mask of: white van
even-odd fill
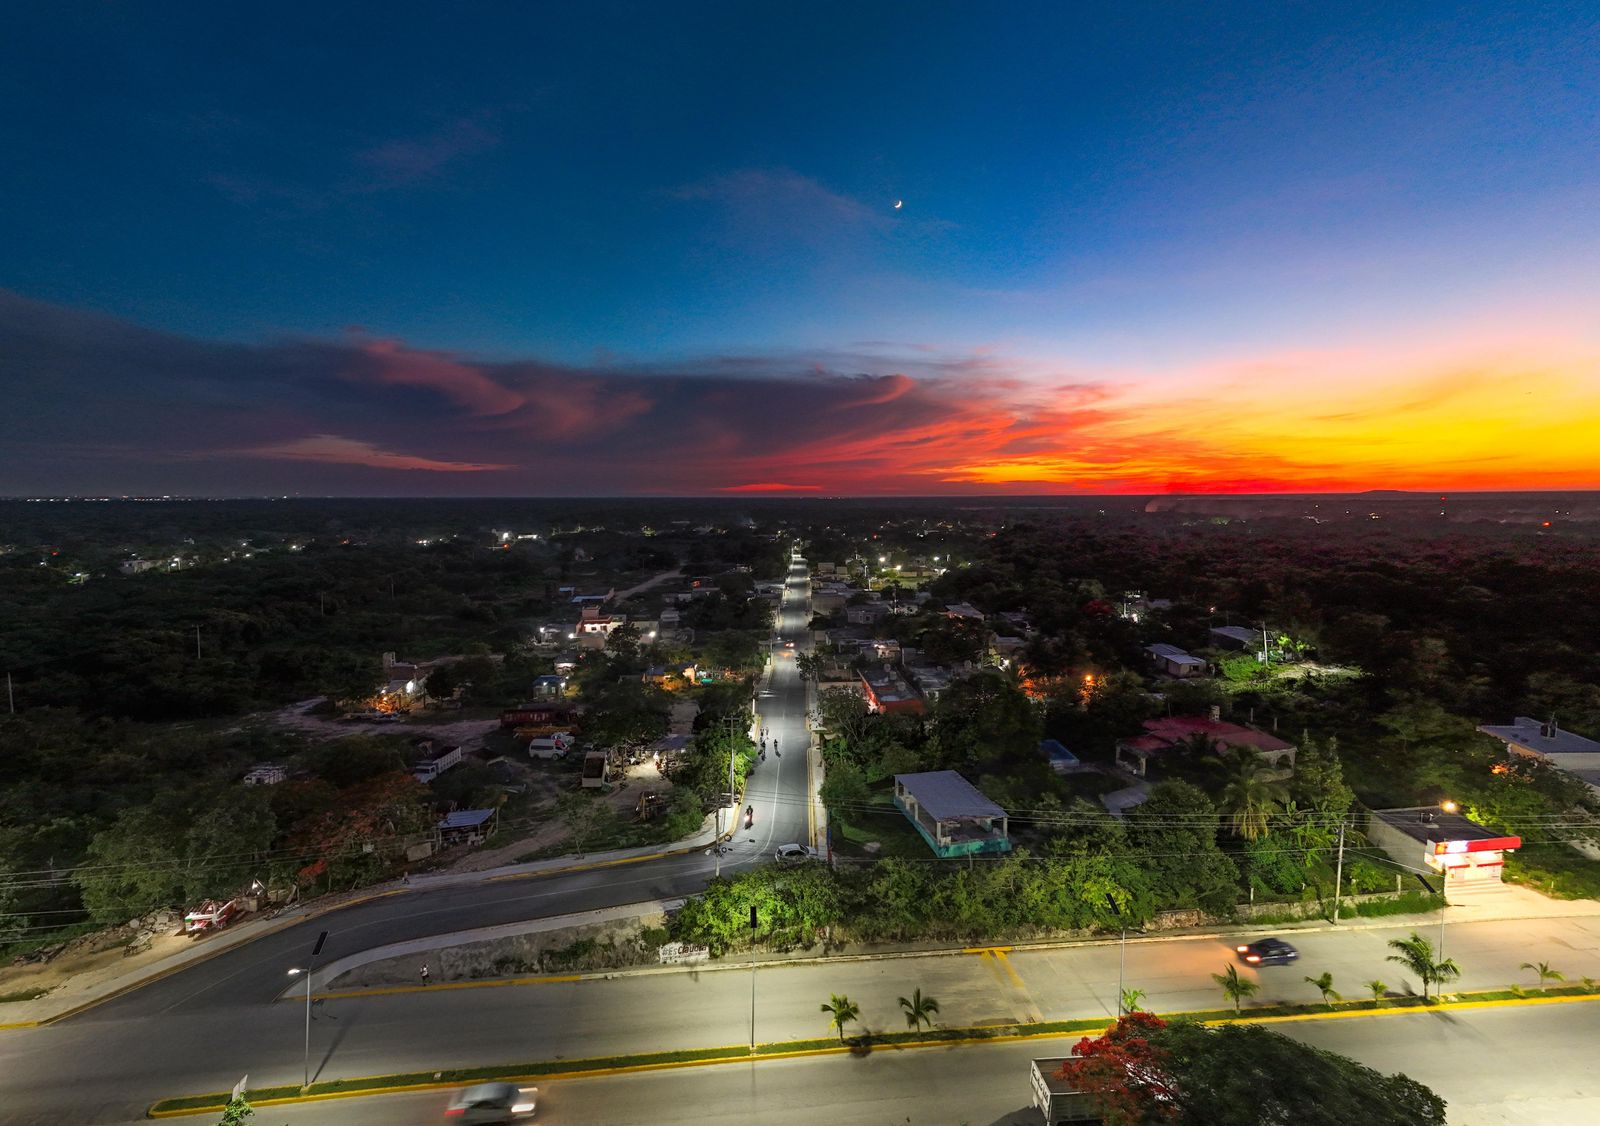
[[[531,739],[528,750],[531,757],[545,759],[564,758],[574,745],[574,736],[569,732],[558,732],[547,736]]]

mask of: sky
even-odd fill
[[[0,11],[0,495],[488,495],[1126,493],[1600,488],[1600,21],[1593,4],[1065,3],[277,4],[258,9],[72,1]]]

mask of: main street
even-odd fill
[[[673,1126],[809,1126],[822,1121],[834,1126],[1039,1126],[1038,1112],[1028,1107],[1027,1066],[1031,1057],[1063,1054],[1072,1041],[1064,1038],[1028,1042],[768,1061],[541,1083],[539,1122],[548,1126]],[[1339,1052],[1385,1073],[1403,1072],[1433,1088],[1449,1101],[1449,1122],[1463,1126],[1591,1126],[1600,1102],[1600,1080],[1592,1065],[1593,1044],[1600,1035],[1600,1002],[1549,1006],[1280,1024],[1275,1030],[1315,1046]],[[448,1093],[434,1091],[261,1109],[256,1117],[266,1126],[419,1126],[440,1122]]]

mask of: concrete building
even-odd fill
[[[1286,776],[1293,773],[1296,746],[1276,736],[1250,727],[1226,722],[1214,715],[1210,718],[1191,716],[1163,717],[1144,721],[1145,734],[1134,738],[1119,740],[1116,744],[1116,764],[1145,778],[1150,763],[1168,755],[1182,752],[1183,745],[1193,736],[1202,735],[1211,740],[1221,752],[1233,748],[1247,748],[1256,752],[1265,766],[1278,770]]]
[[[938,856],[949,857],[1009,851],[1008,819],[1004,810],[986,797],[957,772],[949,770],[895,775],[894,802]]]
[[[1415,871],[1419,866],[1442,877],[1447,901],[1456,902],[1466,897],[1500,889],[1505,853],[1521,847],[1520,837],[1504,835],[1478,824],[1459,814],[1431,806],[1373,811],[1367,831],[1368,839],[1399,864]]]
[[[268,762],[256,763],[249,772],[242,778],[242,784],[249,786],[260,785],[273,785],[286,781],[288,777],[288,768],[282,764]]]
[[[1510,726],[1481,725],[1478,730],[1505,743],[1510,754],[1546,763],[1585,782],[1596,795],[1600,795],[1600,742],[1559,728],[1554,718],[1542,722],[1527,716],[1518,716]]]
[[[901,712],[921,715],[926,709],[922,699],[899,674],[886,665],[874,670],[862,670],[859,675],[869,707],[873,711],[887,714]]]
[[[1209,633],[1210,643],[1216,648],[1227,648],[1259,652],[1263,642],[1262,631],[1244,627],[1224,626],[1210,628]]]

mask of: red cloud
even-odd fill
[[[475,414],[490,416],[506,414],[522,406],[524,399],[520,394],[499,384],[472,365],[455,360],[443,353],[415,350],[393,340],[374,339],[361,341],[357,349],[367,362],[359,365],[355,375],[360,379],[385,385],[423,387],[439,392]]]

